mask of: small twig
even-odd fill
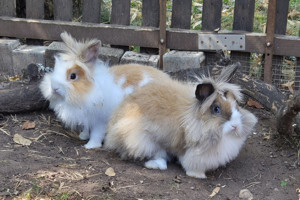
[[[76,153],[77,156],[79,156],[79,153],[76,147],[74,147],[74,149]]]
[[[249,188],[261,183],[262,182],[253,182],[248,184],[244,186],[242,187],[244,188]]]
[[[133,187],[137,187],[151,184],[149,183],[142,183],[144,184],[136,185],[132,185],[124,186],[116,188],[114,189],[116,190],[129,188]]]
[[[9,133],[2,128],[0,128],[0,132],[1,131],[6,134],[6,135],[11,136]]]
[[[52,133],[59,135],[64,136],[68,138],[70,138],[70,137],[64,134],[51,130],[47,130],[47,132]]]
[[[42,133],[42,134],[35,138],[30,138],[30,139],[35,141],[36,142],[43,136],[50,134],[52,133],[47,132],[49,133],[45,132],[47,133]]]
[[[59,151],[58,152],[58,153],[62,153],[64,155],[66,154],[64,153],[62,147],[60,147],[58,146]]]
[[[107,161],[104,160],[100,160],[106,164],[106,165],[111,166]]]
[[[16,123],[20,122],[19,121],[17,118],[16,113],[15,116],[11,115],[12,120]]]
[[[91,178],[102,174],[104,173],[96,173],[98,174],[87,175],[86,178]]]

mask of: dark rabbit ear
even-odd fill
[[[99,50],[101,46],[101,41],[99,40],[93,40],[89,45],[82,53],[83,54],[82,57],[86,63],[91,62],[92,62],[98,58]]]
[[[214,92],[215,90],[212,84],[208,83],[203,83],[205,84],[198,84],[195,92],[196,98],[201,102],[202,102]]]

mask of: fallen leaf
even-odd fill
[[[13,82],[14,81],[19,81],[21,78],[21,76],[17,75],[16,76],[10,77],[9,76],[9,81]]]
[[[176,183],[181,183],[182,182],[180,177],[178,176],[174,176],[176,177],[172,180]]]
[[[247,103],[248,106],[260,109],[261,109],[265,108],[259,103],[258,102],[251,99],[249,99]]]
[[[23,131],[24,130],[34,129],[36,126],[35,122],[26,121],[26,123],[25,121],[22,127]]]
[[[27,139],[22,136],[18,134],[15,134],[13,138],[13,141],[18,144],[24,145],[25,146],[29,146],[32,142],[31,140]]]
[[[268,140],[272,137],[269,135],[268,135],[264,137],[263,140]]]
[[[109,167],[105,172],[106,175],[111,177],[116,175],[116,174],[113,168],[111,167]]]
[[[294,81],[290,81],[281,85],[282,88],[288,88],[291,93],[294,94],[294,90],[293,85],[294,87]]]
[[[211,198],[215,196],[215,195],[219,193],[220,189],[220,186],[217,186],[212,192],[209,196]]]
[[[239,198],[242,199],[252,200],[253,198],[253,194],[247,189],[242,189],[239,194]]]

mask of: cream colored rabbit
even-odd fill
[[[177,156],[187,175],[199,178],[206,178],[205,172],[223,165],[236,158],[247,137],[251,132],[257,122],[257,118],[250,112],[238,106],[237,102],[241,100],[242,96],[239,86],[226,82],[235,67],[231,67],[223,72],[217,80],[202,77],[197,85],[182,83],[168,78],[158,82],[152,82],[137,90],[127,97],[124,100],[115,111],[108,125],[108,132],[104,143],[106,148],[117,151],[123,158],[144,159],[148,159],[144,165],[148,168],[166,170],[168,155],[172,155]]]

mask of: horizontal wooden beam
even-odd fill
[[[74,37],[81,40],[88,38],[98,38],[105,44],[131,46],[137,46],[155,48],[159,48],[159,28],[151,27],[142,27],[104,24],[88,23],[70,22],[46,20],[36,20],[20,18],[6,17],[0,17],[0,36],[49,40],[60,40],[60,32],[67,31]],[[167,29],[167,48],[171,49],[186,50],[199,50],[198,39],[198,34],[208,33],[211,34],[241,34],[245,35],[245,42],[246,44],[244,52],[264,53],[265,49],[266,34],[235,32],[217,33],[192,30],[174,29]],[[275,35],[274,46],[274,54],[284,56],[293,56],[300,57],[300,37],[277,35]]]

